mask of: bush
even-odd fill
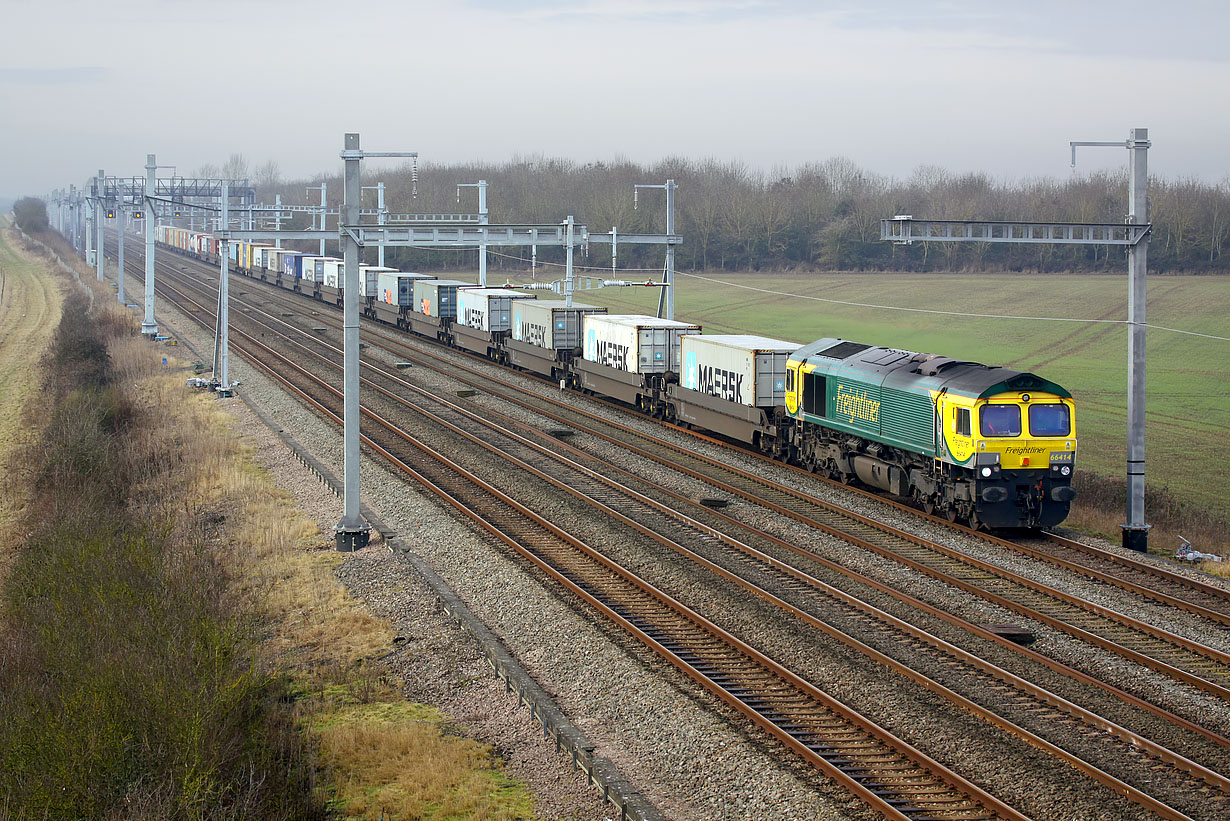
[[[25,197],[14,203],[13,210],[17,224],[28,234],[41,233],[48,228],[49,222],[45,202],[39,198]]]

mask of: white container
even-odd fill
[[[583,317],[584,339],[583,355],[586,360],[618,370],[641,374],[671,372],[679,373],[680,365],[680,340],[683,335],[700,334],[700,325],[642,315],[613,315],[591,314]]]
[[[509,331],[512,326],[512,305],[517,302],[535,299],[532,294],[504,288],[464,288],[457,291],[457,316],[458,322],[472,328],[492,332]]]
[[[302,270],[302,279],[306,282],[323,282],[323,263],[324,257],[305,254],[301,262]]]
[[[413,284],[414,280],[435,279],[434,275],[409,272],[403,272],[390,269],[378,271],[376,300],[384,303],[401,307],[408,307],[414,303]]]
[[[360,264],[360,292],[362,296],[367,297],[369,296],[378,297],[379,293],[378,288],[379,275],[382,273],[391,273],[396,271],[396,269],[385,267]]]
[[[262,271],[269,270],[268,259],[268,253],[277,250],[270,246],[258,244],[251,245],[252,261],[251,269],[255,271]]]
[[[775,407],[784,404],[786,361],[790,355],[801,347],[797,343],[751,335],[689,335],[682,338],[681,347],[683,365],[680,374],[680,386],[724,400],[748,406]]]
[[[571,350],[582,347],[582,316],[589,314],[606,314],[606,308],[575,303],[569,308],[564,300],[518,300],[512,304],[512,339],[547,349]]]
[[[343,287],[344,269],[344,262],[342,259],[330,258],[326,258],[324,265],[324,284],[329,287],[340,291]]]

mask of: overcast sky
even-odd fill
[[[901,177],[923,163],[1010,179],[1069,174],[1069,140],[1120,140],[1136,125],[1151,129],[1150,171],[1221,182],[1230,172],[1230,6],[1219,0],[1033,0],[1025,2],[842,0],[574,0],[437,0],[327,0],[0,0],[0,194],[42,193],[96,173],[141,175],[147,152],[184,174],[238,151],[254,165],[274,158],[287,178],[339,171],[342,133],[358,130],[366,150],[418,150],[423,161],[506,161],[515,155],[540,154],[584,161],[621,156],[648,163],[672,155],[740,160],[766,170],[841,155],[874,172]],[[1093,148],[1081,157],[1080,170],[1124,166],[1127,152]]]

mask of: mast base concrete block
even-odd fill
[[[1151,526],[1137,527],[1122,525],[1122,546],[1127,549],[1143,553],[1147,552],[1148,542],[1148,533]]]
[[[335,549],[340,552],[352,552],[366,547],[370,539],[370,527],[363,527],[362,529],[352,530],[335,529]]]

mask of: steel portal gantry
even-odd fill
[[[1147,128],[1133,128],[1125,141],[1071,142],[1072,163],[1075,167],[1077,146],[1120,147],[1129,150],[1128,211],[1122,224],[1012,222],[916,220],[911,216],[899,216],[881,221],[881,239],[907,245],[915,241],[960,242],[1045,243],[1089,245],[1121,245],[1127,248],[1129,281],[1128,397],[1126,522],[1121,526],[1123,547],[1140,552],[1147,551],[1147,536],[1150,526],[1145,521],[1146,280],[1148,247],[1152,227],[1149,221],[1147,189],[1147,152],[1150,145]]]
[[[343,249],[345,286],[343,296],[344,366],[343,433],[344,467],[343,515],[334,529],[336,549],[350,551],[367,545],[371,528],[360,517],[359,499],[359,251],[364,246],[441,247],[503,245],[562,245],[567,251],[569,279],[564,291],[567,304],[571,304],[572,255],[576,246],[597,241],[667,244],[669,250],[683,240],[674,234],[617,236],[614,230],[608,235],[592,234],[583,226],[577,226],[571,216],[559,225],[422,224],[418,225],[373,225],[360,223],[360,162],[367,158],[417,158],[417,152],[368,152],[361,150],[358,133],[346,133],[340,157],[345,162],[344,195],[337,233]],[[221,241],[271,239],[325,240],[331,233],[323,230],[279,231],[231,229],[223,223],[214,234]]]

